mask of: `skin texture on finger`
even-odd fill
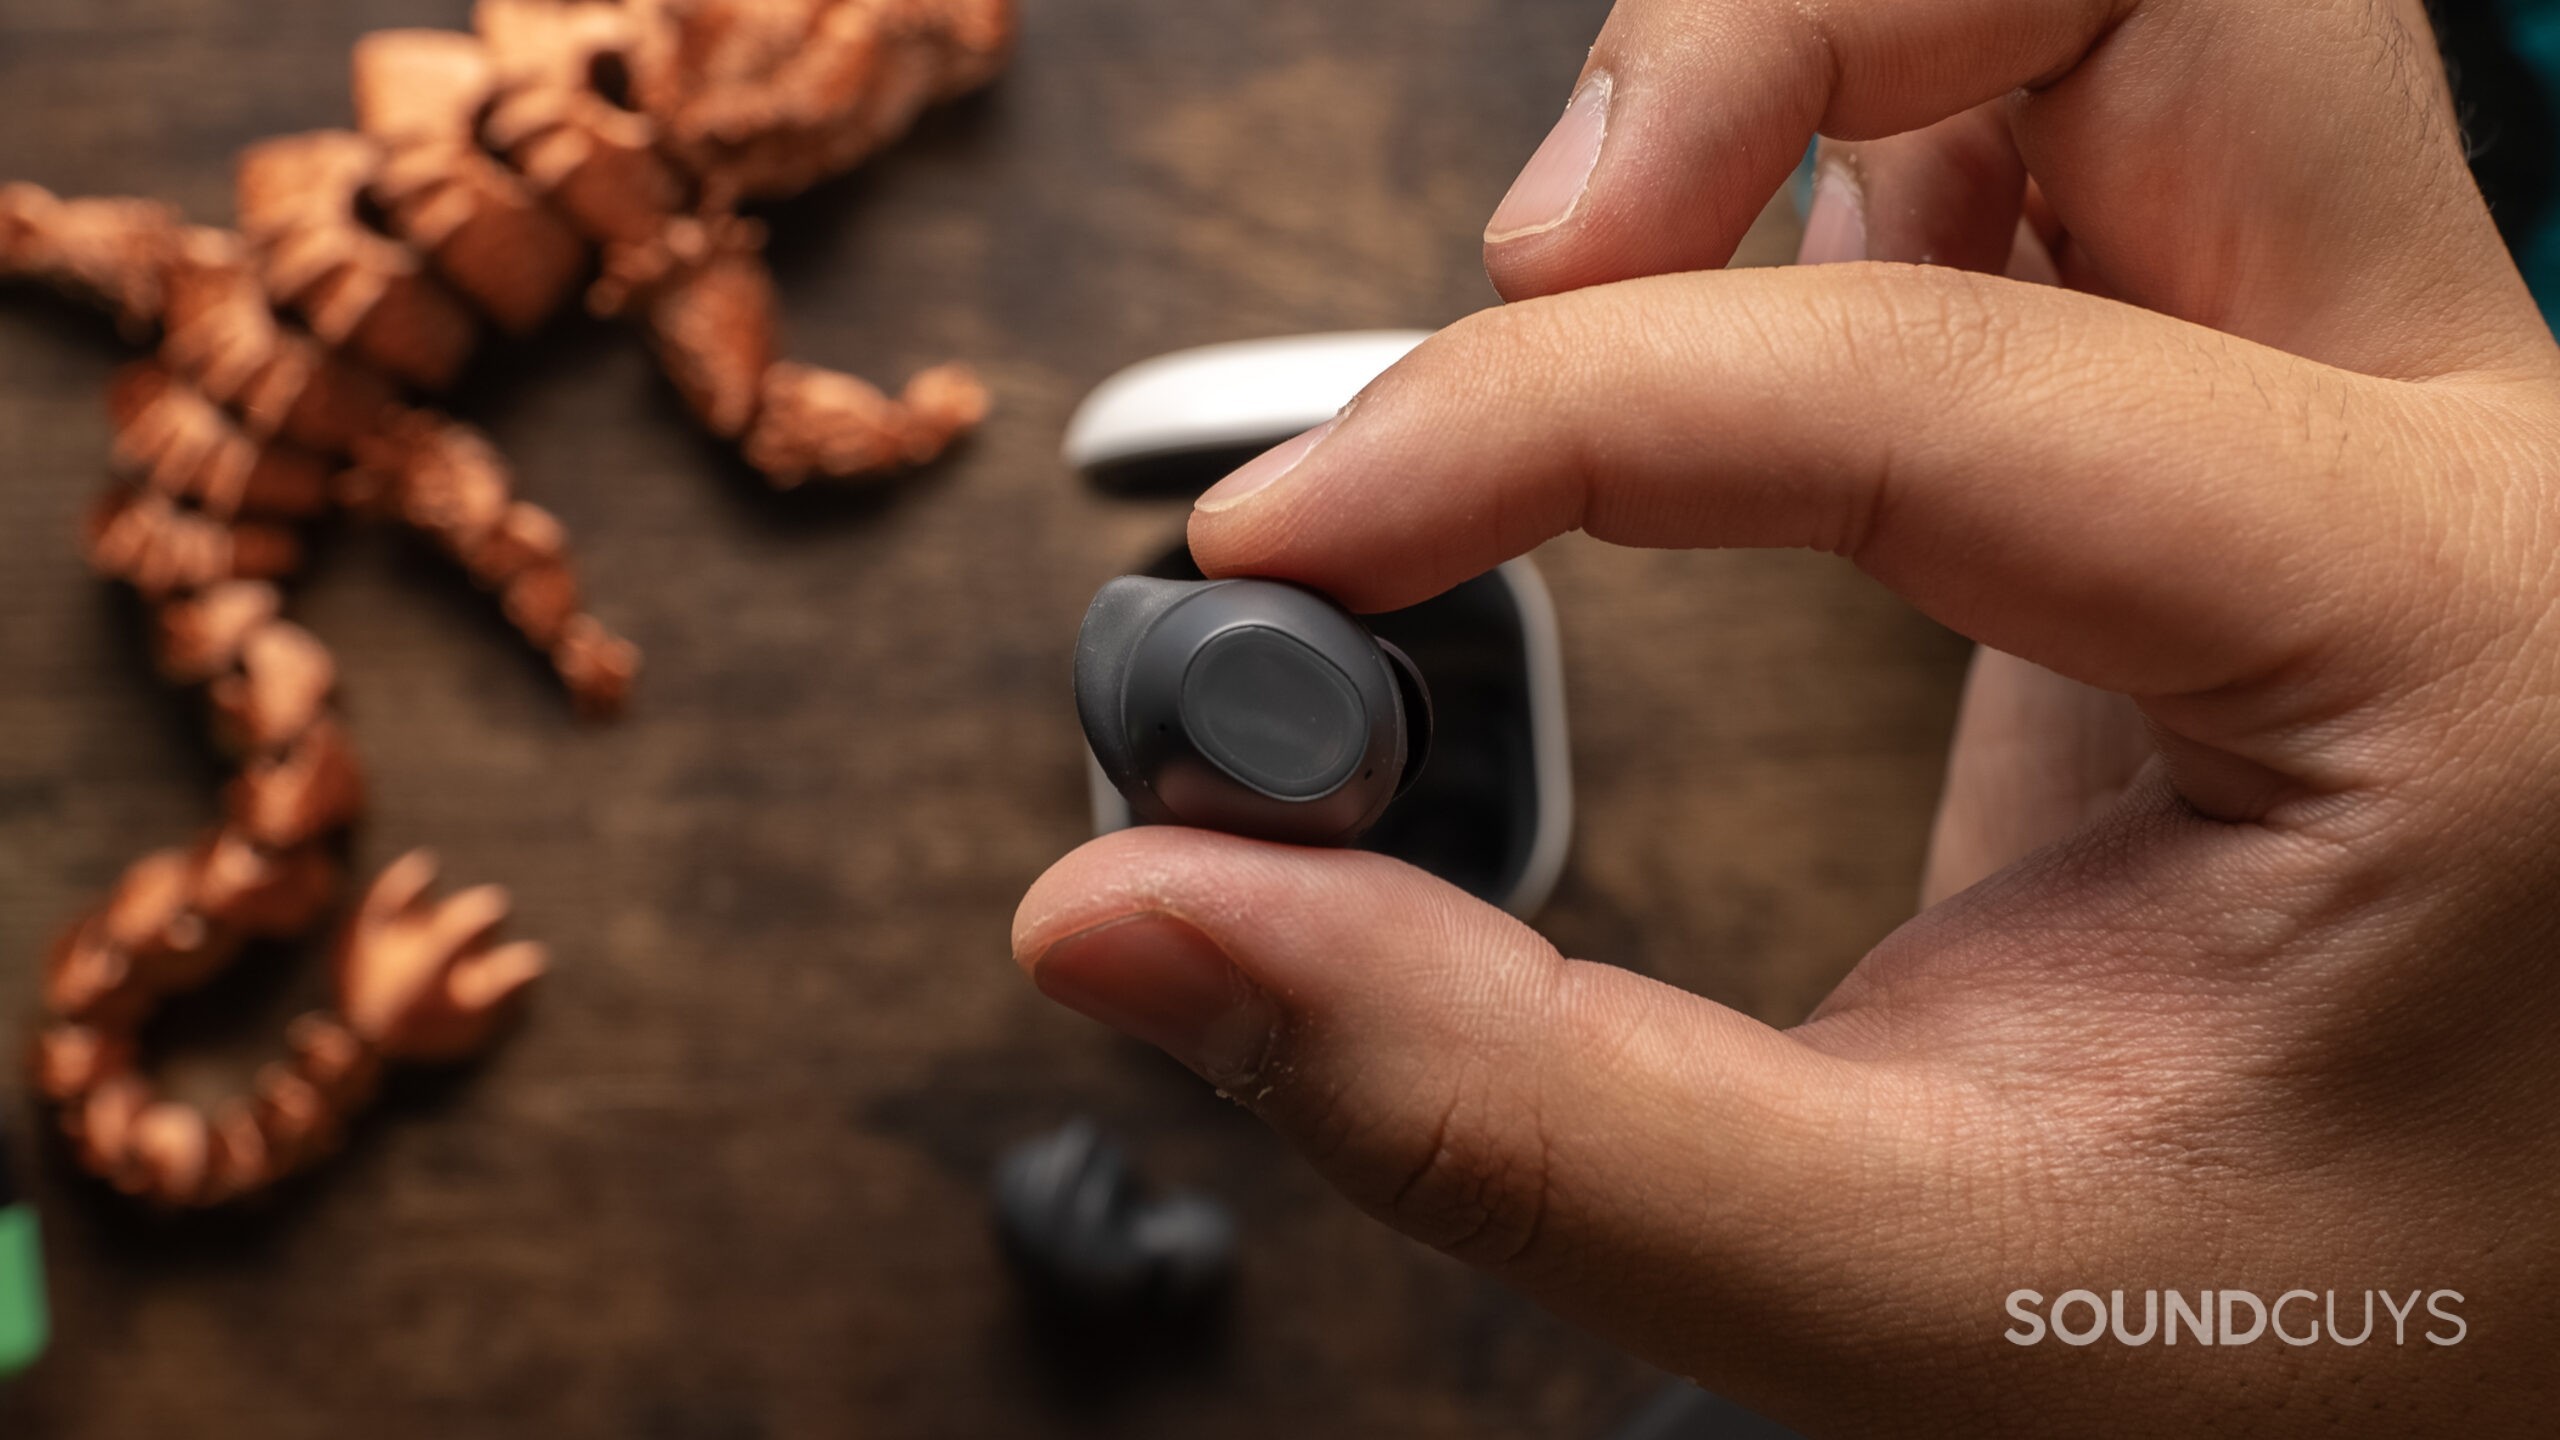
[[[1172,916],[1208,941],[1267,1006],[1273,1033],[1246,1070],[1223,1076],[1223,1090],[1271,1125],[1352,1200],[1388,1224],[1497,1274],[1543,1302],[1656,1359],[1764,1399],[1812,1388],[1811,1356],[1851,1345],[1875,1288],[1917,1283],[1927,1267],[1883,1255],[1875,1207],[1935,1166],[1892,1069],[1837,1060],[1720,1006],[1615,968],[1568,960],[1519,922],[1402,863],[1365,853],[1300,849],[1163,826],[1121,832],[1085,845],[1036,882],[1016,917],[1014,950],[1036,983],[1057,963],[1104,972],[1082,938],[1142,915]]]
[[[2196,1288],[2195,1236],[2227,1236],[2210,1269],[2218,1285],[2359,1287],[2372,1254],[2488,1296],[2495,1265],[2453,1235],[2409,1237],[2377,1206],[2327,1207],[2337,1223],[2307,1228],[2298,1178],[2373,1160],[2354,1143],[2291,1134],[2260,1113],[2256,1084],[2284,1004],[2266,985],[2208,983],[2213,956],[2190,955],[2190,969],[2081,966],[2069,952],[2093,913],[2061,886],[2023,883],[1961,903],[2012,921],[1953,938],[1914,927],[1903,947],[1937,951],[1935,969],[1878,972],[1839,1012],[1790,1036],[1628,972],[1566,959],[1511,918],[1393,860],[1154,826],[1085,845],[1036,882],[1015,920],[1015,955],[1042,989],[1195,1061],[1372,1215],[1472,1263],[1644,1356],[1814,1434],[2187,1434],[2222,1421],[2244,1433],[2407,1434],[2406,1365],[2369,1373],[2358,1351],[2009,1347],[2000,1298],[2017,1284]],[[1217,1027],[1166,1023],[1170,993],[1248,1014],[1265,1035],[1204,1066],[1184,1046]],[[2384,1168],[2385,1195],[2443,1201],[2443,1181],[2415,1161]],[[2171,894],[2211,860],[2150,844],[2156,888]],[[2201,822],[2156,803],[2131,822],[2165,840]],[[1959,975],[1960,952],[2007,943],[2015,962]],[[2474,1314],[2522,1330],[2514,1303],[2481,1299]],[[2380,1418],[2331,1405],[2340,1395],[2392,1404]],[[1174,980],[1181,968],[1206,961],[1234,978]],[[2112,905],[2136,905],[2140,886],[2117,874]],[[2143,1404],[2124,1411],[2116,1387],[2138,1387]]]
[[[2136,773],[2156,752],[2141,714],[2127,698],[2094,689],[1999,651],[1980,648],[1972,661],[1957,719],[1945,789],[1933,826],[1921,889],[1923,908],[1967,888],[2027,854],[2081,828],[2117,803]]]
[[[2359,0],[2309,5],[2234,6],[2179,0],[2134,11],[2068,73],[2011,99],[2017,146],[2088,273],[2081,287],[2360,373],[2424,380],[2461,370],[2536,368],[2552,344],[2470,176],[2430,32],[2410,30],[2399,7]]]
[[[2031,222],[2022,217],[2018,222],[2011,243],[2010,254],[2002,272],[2009,278],[2032,284],[2057,285],[2062,283],[2058,269],[2046,244]]]
[[[2325,790],[2359,784],[2356,774],[2311,775],[2269,735],[2326,721],[2374,693],[2391,655],[2339,643],[2400,603],[2412,581],[2404,539],[2453,523],[2414,478],[2434,462],[2400,435],[2407,399],[2395,386],[2327,369],[2087,296],[1932,268],[1865,265],[1666,276],[1486,311],[1441,334],[1380,379],[1290,473],[1237,502],[1195,510],[1189,539],[1207,572],[1295,579],[1368,611],[1408,605],[1569,529],[1636,546],[1812,547],[1848,556],[1951,628],[2100,688],[2141,697],[2206,696],[2180,715],[2179,734],[2246,755]],[[2297,683],[2251,689],[2280,670]],[[2304,468],[2305,448],[2338,464]]]
[[[1860,223],[1861,253],[1849,258],[1935,265],[1994,274],[2008,270],[2023,199],[2026,172],[2010,137],[2006,115],[1999,106],[1980,106],[1919,130],[1865,142],[1824,141],[1817,163],[1822,179],[1847,187]]]
[[[1579,204],[1563,224],[1487,244],[1487,266],[1498,290],[1511,300],[1634,277],[1723,265],[1766,200],[1787,179],[1814,133],[1884,135],[1927,125],[1988,101],[2037,76],[2066,69],[2104,29],[2123,0],[2075,0],[2059,4],[2019,4],[2001,0],[1942,0],[1891,6],[1749,2],[1700,6],[1671,0],[1621,0],[1601,33],[1576,94],[1604,75],[1609,91],[1605,138]]]
[[[2235,6],[2215,0],[1923,0],[1883,6],[1852,0],[1758,0],[1703,6],[1683,0],[1622,0],[1604,29],[1584,77],[1607,76],[1606,132],[1582,194],[1559,223],[1488,244],[1487,269],[1508,300],[1721,264],[1815,133],[1860,141],[1923,128],[2006,96],[2019,152],[2090,259],[2091,290],[2362,372],[2416,379],[2479,365],[2533,366],[2551,347],[2469,176],[2428,36],[2410,31],[2401,6],[2361,0]]]

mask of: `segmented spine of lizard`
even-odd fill
[[[585,611],[561,524],[518,495],[502,456],[475,430],[415,402],[461,375],[484,323],[518,336],[542,326],[585,282],[590,309],[634,315],[689,408],[780,486],[927,462],[986,413],[985,390],[958,365],[922,371],[894,398],[853,377],[780,359],[762,226],[736,210],[840,174],[901,134],[923,107],[986,83],[1002,65],[1015,25],[1007,0],[481,0],[471,34],[409,29],[365,36],[353,56],[358,126],[253,145],[238,162],[236,231],[195,226],[151,200],[61,199],[28,184],[0,188],[0,277],[27,276],[104,305],[157,353],[119,373],[110,391],[115,481],[87,526],[92,567],[136,590],[153,615],[159,668],[172,683],[202,688],[220,742],[239,761],[217,825],[194,843],[135,861],[99,906],[65,928],[47,956],[35,1076],[81,1163],[123,1191],[172,1208],[211,1205],[258,1193],[329,1153],[389,1063],[446,1061],[482,1047],[547,963],[540,944],[498,940],[509,899],[489,884],[437,899],[433,858],[414,851],[386,866],[358,902],[333,951],[334,1009],[298,1018],[249,1091],[206,1109],[160,1094],[142,1062],[140,1028],[161,1002],[209,980],[250,940],[307,933],[337,893],[343,837],[363,807],[363,781],[335,704],[336,670],[325,646],[285,616],[278,583],[301,565],[300,523],[339,508],[387,518],[421,532],[489,592],[587,713],[611,715],[631,688],[638,652]]]

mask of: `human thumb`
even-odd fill
[[[1857,1236],[1873,1234],[1876,1189],[1910,1173],[1882,1155],[1900,1146],[1879,1074],[1707,1001],[1614,967],[1566,959],[1527,926],[1410,866],[1374,854],[1294,848],[1168,826],[1105,836],[1066,857],[1031,888],[1016,917],[1014,953],[1044,994],[1168,1052],[1266,1120],[1351,1199],[1398,1230],[1495,1271],[1548,1304],[1666,1362],[1694,1364],[1701,1349],[1761,1348],[1787,1328],[1770,1297],[1834,1295]]]

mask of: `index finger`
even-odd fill
[[[1627,545],[1805,547],[1847,555],[1951,628],[2099,687],[2140,696],[2216,689],[2286,664],[2341,625],[2336,596],[2387,605],[2396,592],[2383,539],[2424,528],[2421,449],[2406,440],[2402,389],[2088,296],[1928,267],[1866,265],[1659,276],[1486,311],[1440,334],[1378,380],[1318,442],[1296,441],[1203,495],[1191,523],[1192,548],[1207,572],[1291,578],[1370,611],[1411,604],[1571,529]]]

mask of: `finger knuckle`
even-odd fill
[[[1533,1103],[1526,1104],[1493,1085],[1477,1066],[1451,1082],[1437,1105],[1424,1110],[1430,1122],[1407,1126],[1389,1142],[1374,1175],[1373,1208],[1399,1229],[1466,1261],[1494,1266],[1516,1262],[1536,1247],[1550,1209],[1551,1174],[1544,1126]]]
[[[1430,337],[1417,352],[1418,367],[1440,374],[1464,377],[1467,391],[1480,391],[1520,373],[1536,373],[1554,356],[1559,346],[1554,303],[1544,300],[1532,300],[1476,311]]]

